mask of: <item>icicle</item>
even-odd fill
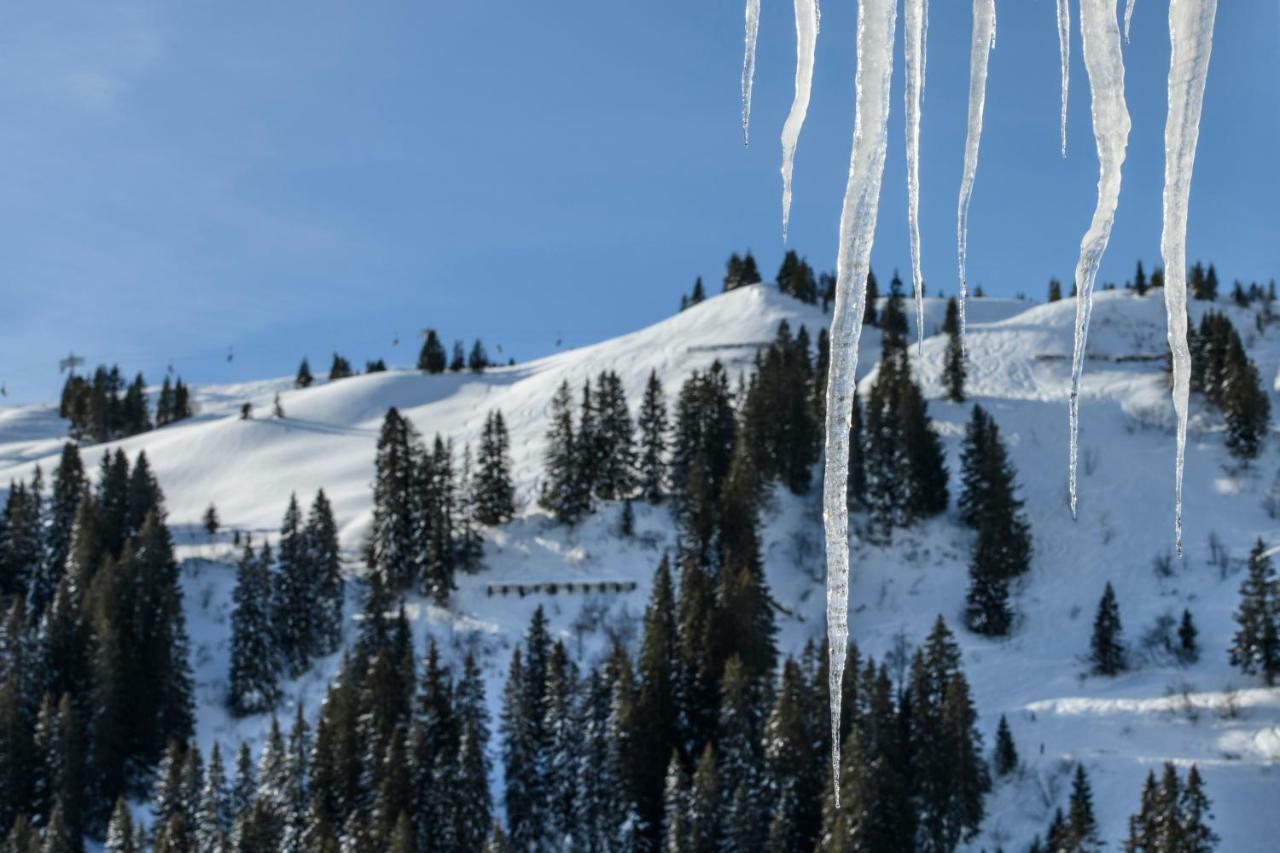
[[[913,282],[917,327],[918,352],[922,355],[924,318],[923,289],[920,256],[919,201],[919,146],[920,114],[923,80],[924,32],[925,0],[904,0],[903,28],[904,36],[905,84],[904,89],[908,200],[908,219]]]
[[[896,0],[858,0],[856,92],[856,113],[849,175],[842,209],[835,300],[831,325],[831,350],[826,403],[826,451],[823,489],[827,569],[826,588],[833,774],[835,798],[839,801],[841,691],[848,641],[849,552],[847,494],[850,418],[859,344],[865,309],[866,286],[885,158],[896,17]]]
[[[921,97],[923,101],[925,86],[927,63],[927,50],[924,49],[928,42],[928,0],[924,0],[922,22],[922,32],[921,39],[922,45],[920,75]]]
[[[1130,39],[1130,30],[1131,22],[1136,0],[1127,0],[1124,16],[1124,33],[1126,44]],[[1216,4],[1216,0],[1212,1]]]
[[[960,292],[958,301],[962,348],[966,326],[967,281],[966,274],[967,239],[967,216],[977,164],[978,150],[981,136],[989,53],[995,42],[995,0],[973,0],[973,26],[971,46],[971,68],[968,109],[968,122],[963,174],[958,203],[957,226]]]
[[[782,164],[781,171],[783,182],[782,209],[782,223],[783,241],[786,242],[792,193],[792,177],[796,145],[806,116],[810,100],[818,25],[818,12],[815,0],[795,0],[795,12],[797,47],[797,58],[794,99],[782,131]]]
[[[1069,0],[1057,0],[1057,20],[1060,55],[1061,94],[1060,99],[1060,122],[1061,154],[1064,159],[1067,155],[1067,116],[1068,112],[1070,19]]]
[[[760,8],[760,0],[747,0],[745,10],[745,42],[743,68],[741,82],[742,104],[742,123],[744,138],[744,146],[749,145],[749,126],[758,29]]]
[[[1190,358],[1187,339],[1186,279],[1186,236],[1189,195],[1216,13],[1217,0],[1171,0],[1169,14],[1171,60],[1168,81],[1168,111],[1165,132],[1166,157],[1163,200],[1163,227],[1161,247],[1165,271],[1164,297],[1167,313],[1168,339],[1172,354],[1173,376],[1173,403],[1178,418],[1175,472],[1175,539],[1178,556],[1182,554],[1182,484],[1188,412]]]
[[[1091,114],[1099,162],[1098,196],[1092,222],[1082,241],[1075,277],[1077,288],[1077,307],[1071,388],[1069,400],[1069,486],[1071,512],[1076,517],[1079,396],[1095,279],[1110,236],[1121,186],[1122,168],[1131,123],[1124,96],[1124,66],[1114,0],[1080,0],[1082,46],[1091,92]]]

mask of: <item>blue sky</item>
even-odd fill
[[[368,3],[265,3],[13,3],[0,10],[0,371],[11,402],[53,398],[58,388],[57,357],[70,350],[158,381],[169,364],[191,382],[225,381],[291,373],[303,355],[323,369],[335,347],[358,365],[373,357],[409,363],[424,326],[524,359],[627,331],[670,314],[698,273],[717,287],[727,253],[750,247],[769,276],[785,251],[779,233],[778,134],[791,100],[795,36],[790,2],[764,0],[750,149],[741,147],[738,98],[742,4],[720,0]],[[1053,0],[1003,0],[991,69],[984,138],[971,214],[970,275],[991,294],[1042,296],[1049,275],[1068,278],[1094,203],[1096,170],[1078,28],[1073,28],[1069,159],[1058,157],[1058,61]],[[1230,0],[1221,3],[1193,193],[1189,246],[1192,257],[1213,259],[1225,281],[1279,277],[1280,7],[1272,0]],[[813,101],[797,155],[791,244],[820,268],[832,267],[853,119],[854,3],[826,0]],[[961,166],[968,67],[969,3],[934,0],[922,136],[922,219],[925,275],[930,291],[955,292],[955,200]],[[1138,257],[1158,262],[1168,37],[1163,0],[1139,0],[1127,55],[1127,91],[1134,122],[1118,219],[1100,279],[1124,281]],[[899,58],[874,266],[883,278],[908,266]]]

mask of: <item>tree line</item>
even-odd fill
[[[67,377],[60,396],[59,416],[69,420],[69,434],[73,440],[103,442],[135,435],[192,416],[193,412],[188,389],[179,376],[174,383],[166,376],[158,397],[154,420],[148,403],[146,382],[140,372],[126,388],[118,366],[99,366],[90,378],[73,373]]]

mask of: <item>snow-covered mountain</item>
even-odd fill
[[[1280,827],[1280,693],[1228,667],[1227,656],[1244,556],[1258,536],[1273,542],[1275,523],[1261,507],[1280,460],[1274,440],[1255,463],[1243,468],[1226,454],[1216,413],[1196,411],[1186,457],[1186,556],[1160,571],[1173,545],[1173,414],[1163,375],[1164,307],[1159,293],[1103,292],[1094,309],[1082,401],[1080,519],[1073,521],[1066,500],[1067,410],[1074,301],[1042,305],[980,298],[969,305],[969,403],[951,404],[942,399],[943,336],[926,338],[922,357],[911,354],[955,475],[964,423],[975,400],[994,414],[1017,468],[1033,534],[1034,564],[1014,596],[1020,618],[1012,637],[998,642],[977,638],[960,629],[971,533],[949,514],[896,536],[892,548],[854,545],[850,631],[863,651],[882,658],[900,635],[918,642],[940,612],[957,631],[988,747],[1001,714],[1007,715],[1026,769],[996,786],[976,848],[1022,848],[1065,801],[1074,761],[1088,767],[1103,838],[1117,847],[1147,771],[1167,760],[1198,764],[1206,778],[1224,851],[1270,851]],[[510,650],[540,603],[572,652],[590,661],[605,647],[602,612],[638,629],[652,571],[675,536],[667,509],[636,505],[638,536],[628,541],[615,536],[619,507],[610,504],[573,530],[555,524],[535,507],[549,400],[564,379],[575,387],[605,369],[619,373],[635,411],[649,373],[656,370],[671,400],[688,374],[720,360],[733,375],[748,369],[757,346],[771,340],[781,319],[814,333],[828,321],[821,312],[761,285],[722,294],[636,333],[517,366],[435,377],[398,369],[294,390],[291,378],[194,389],[196,417],[107,446],[146,452],[162,486],[183,567],[198,694],[200,744],[261,738],[264,719],[232,720],[223,709],[232,578],[230,533],[210,541],[199,524],[206,507],[215,503],[225,528],[273,537],[292,491],[305,501],[321,486],[332,499],[352,572],[371,511],[374,447],[385,410],[396,405],[425,434],[476,442],[488,411],[501,409],[510,432],[520,515],[513,523],[486,532],[486,569],[463,577],[450,611],[412,601],[409,612],[420,641],[431,632],[453,656],[474,648],[489,667],[489,699],[495,710]],[[816,491],[803,499],[778,490],[764,517],[767,574],[779,607],[780,646],[791,653],[824,631],[820,510]],[[51,471],[68,428],[53,405],[0,409],[0,482],[29,476],[36,462]],[[1107,581],[1115,587],[1135,669],[1114,678],[1089,677],[1086,662],[1092,615]],[[1143,637],[1163,614],[1177,615],[1190,608],[1201,631],[1202,660],[1185,668],[1144,647]],[[634,592],[490,597],[489,583],[588,580],[634,581]],[[1276,375],[1280,360],[1280,330],[1257,331],[1251,310],[1217,305],[1231,316],[1261,374]],[[331,658],[286,687],[287,702],[318,703],[337,663]],[[874,371],[880,343],[876,328],[863,335],[860,380]],[[945,303],[931,298],[926,307],[926,335],[940,327]],[[278,393],[286,418],[267,417]],[[83,449],[91,468],[104,448]],[[259,417],[239,419],[245,401]],[[1207,305],[1193,302],[1193,321]]]

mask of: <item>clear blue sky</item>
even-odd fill
[[[752,148],[740,145],[738,90],[743,7],[727,0],[368,3],[290,2],[260,3],[9,3],[0,12],[0,376],[13,400],[52,399],[59,383],[55,360],[69,349],[159,381],[169,362],[191,382],[223,381],[291,373],[304,353],[322,370],[335,347],[359,366],[369,357],[411,362],[421,327],[434,326],[448,339],[477,336],[521,360],[630,330],[671,313],[698,273],[716,288],[727,254],[750,246],[768,277],[780,261],[778,134],[790,102],[794,69],[793,12],[786,0],[763,0]],[[1058,158],[1058,61],[1053,0],[1002,0],[971,225],[970,276],[990,293],[1042,295],[1049,275],[1068,278],[1094,203],[1096,171],[1078,29],[1074,28],[1069,160]],[[1216,262],[1225,282],[1279,277],[1280,6],[1273,0],[1223,0],[1220,10],[1192,201],[1190,253]],[[792,244],[819,268],[832,267],[853,119],[853,0],[825,0],[813,102],[797,156]],[[968,65],[969,3],[934,0],[922,145],[924,271],[931,291],[955,292],[955,200],[961,163]],[[1126,88],[1134,121],[1120,210],[1101,280],[1124,281],[1138,257],[1158,262],[1167,36],[1165,0],[1138,0]],[[874,266],[882,277],[908,266],[900,91],[896,91]]]

